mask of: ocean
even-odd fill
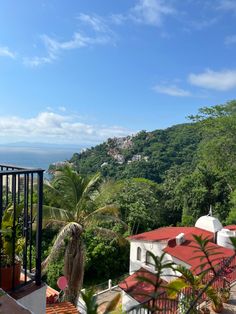
[[[8,147],[0,146],[0,164],[6,164],[27,167],[41,168],[47,170],[50,164],[55,162],[68,160],[72,157],[73,153],[81,151],[75,148],[53,147],[48,147],[50,146],[42,147]]]

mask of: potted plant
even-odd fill
[[[227,303],[229,301],[230,295],[230,287],[224,287],[226,288],[221,288],[220,291],[220,295],[223,303]]]
[[[206,303],[200,310],[200,313],[203,314],[210,314],[210,310],[208,306],[207,305]]]
[[[221,313],[223,310],[223,303],[221,297],[222,296],[218,293],[216,293],[211,297],[212,307],[213,311],[217,313]]]
[[[22,252],[24,244],[24,240],[22,236],[22,223],[21,225],[22,206],[17,204],[15,211],[15,227],[14,224],[14,214],[13,205],[6,208],[3,214],[2,219],[2,227],[0,231],[1,235],[0,241],[2,249],[0,253],[1,255],[1,266],[0,270],[1,274],[1,278],[0,287],[4,290],[9,290],[12,288],[12,284],[15,287],[20,284],[20,279],[21,267],[20,256]],[[13,255],[13,235],[15,239],[15,255]],[[13,225],[14,227],[15,232],[13,232]],[[14,259],[14,265],[12,264]],[[14,279],[12,278],[14,273]]]

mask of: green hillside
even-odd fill
[[[196,151],[201,139],[201,133],[197,124],[192,123],[190,124],[183,124],[174,126],[164,130],[156,130],[152,132],[142,131],[135,135],[122,138],[117,138],[109,139],[104,143],[91,148],[79,154],[74,154],[71,160],[75,165],[80,174],[91,174],[95,172],[101,172],[104,177],[109,177],[115,179],[119,179],[137,177],[143,177],[158,182],[163,182],[166,171],[175,165],[180,166],[185,171],[193,170],[196,160]]]
[[[131,234],[136,234],[163,226],[175,225],[192,226],[200,216],[208,214],[211,207],[214,216],[218,217],[223,224],[236,224],[236,101],[232,101],[222,105],[200,109],[198,115],[191,117],[191,123],[178,125],[166,129],[149,132],[142,131],[134,136],[110,139],[103,143],[81,153],[74,154],[71,160],[73,166],[66,164],[69,169],[74,171],[75,177],[79,176],[84,180],[94,173],[100,172],[103,176],[99,190],[85,204],[83,208],[87,214],[98,208],[104,208],[111,205],[119,209],[119,221],[102,218],[101,227],[111,228],[112,232],[117,232],[125,237]],[[115,278],[126,271],[128,263],[128,247],[122,247],[115,239],[103,238],[88,228],[83,236],[87,246],[85,273],[86,283],[91,284],[89,277],[98,282],[106,278]],[[47,205],[59,206],[58,198],[44,191],[44,200]],[[71,194],[63,191],[59,194],[66,198]],[[53,267],[50,272],[56,273]],[[62,262],[57,268],[63,267]]]
[[[199,114],[190,118],[191,123],[176,125],[164,130],[157,130],[150,132],[142,131],[135,135],[124,138],[109,139],[104,143],[96,146],[72,157],[71,161],[80,174],[85,175],[100,172],[105,178],[115,180],[131,180],[135,178],[144,178],[157,182],[157,191],[156,195],[160,209],[160,218],[156,225],[163,224],[192,224],[200,215],[208,213],[210,206],[214,207],[212,212],[223,221],[231,223],[236,222],[236,198],[235,194],[236,184],[236,101],[232,101],[223,105],[219,105],[208,108],[199,109]]]

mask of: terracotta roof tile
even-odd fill
[[[196,227],[165,227],[157,229],[151,231],[136,235],[128,237],[129,240],[150,241],[158,241],[167,240],[175,237],[181,233],[187,234],[191,233],[193,234],[207,236],[213,238],[213,233]]]
[[[132,297],[137,301],[141,303],[148,301],[151,297],[151,295],[154,291],[154,286],[147,282],[143,282],[138,279],[138,277],[144,277],[154,282],[156,281],[156,277],[155,274],[148,271],[144,268],[140,268],[138,271],[126,278],[123,282],[119,283],[119,287]],[[160,293],[164,291],[162,287],[159,291],[160,291]],[[165,283],[164,279],[163,281],[162,279],[162,284]]]
[[[46,310],[46,314],[79,314],[78,310],[76,309],[74,305],[73,305],[69,302],[61,302],[63,303],[59,303],[47,305]]]
[[[47,303],[55,303],[57,299],[58,295],[59,297],[59,293],[58,291],[54,289],[49,286],[47,286],[46,293],[46,299]]]
[[[191,269],[195,271],[198,274],[201,270],[199,265],[203,263],[200,258],[199,256],[199,252],[196,252],[196,248],[192,247],[197,245],[196,242],[193,237],[192,234],[185,234],[185,242],[180,245],[171,246],[167,246],[163,251],[180,260],[186,263],[191,266]],[[219,264],[222,260],[224,258],[230,257],[234,255],[234,251],[231,249],[222,247],[210,241],[209,246],[210,247],[215,248],[217,253],[221,253],[216,255],[212,255],[210,258],[213,264],[215,265]]]
[[[236,231],[236,225],[227,225],[229,226],[225,226],[224,229],[227,229],[232,231]]]

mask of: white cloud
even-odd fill
[[[197,86],[202,87],[206,89],[211,89],[221,91],[226,91],[231,89],[236,88],[236,70],[225,70],[217,72],[209,69],[204,72],[199,74],[190,74],[188,79],[191,84]]]
[[[232,13],[232,11],[236,13],[236,1],[234,0],[220,0],[219,3],[218,7],[216,8],[218,9],[226,11],[231,11]]]
[[[30,58],[28,57],[24,58],[23,61],[24,64],[31,67],[37,67],[41,65],[52,63],[53,60],[55,60],[55,57],[51,56],[45,57],[36,57],[38,56]]]
[[[90,27],[93,31],[93,33],[88,35],[81,31],[74,32],[71,39],[63,41],[58,40],[45,34],[40,37],[46,49],[47,55],[42,57],[38,56],[24,58],[24,64],[33,67],[38,67],[38,66],[51,63],[57,59],[61,52],[69,50],[84,48],[91,46],[98,45],[103,45],[115,42],[114,41],[114,36],[113,32],[109,29],[101,18],[97,16],[81,14],[77,17],[79,21],[84,23]],[[86,30],[88,33],[88,26]]]
[[[51,55],[53,56],[58,52],[62,50],[67,50],[76,49],[98,44],[105,44],[110,41],[110,37],[105,35],[101,35],[93,37],[89,36],[86,36],[78,32],[75,32],[71,40],[65,41],[58,41],[46,35],[42,35],[42,39],[50,54]]]
[[[165,94],[172,96],[183,97],[191,96],[191,93],[188,91],[180,88],[175,85],[157,85],[153,88],[156,92],[160,93]]]
[[[40,141],[56,143],[64,143],[83,144],[98,143],[110,137],[127,135],[131,133],[131,131],[119,126],[105,126],[93,125],[86,123],[82,123],[74,116],[59,114],[47,111],[39,113],[36,117],[28,118],[29,119],[18,117],[8,117],[0,116],[0,130],[1,128],[0,138],[7,140],[18,141],[24,140],[29,141]]]
[[[111,16],[110,14],[110,19],[113,24],[120,25],[124,23],[128,18],[129,17],[125,14],[112,14]]]
[[[0,57],[8,57],[14,59],[16,56],[17,55],[8,48],[9,47],[3,46],[1,47],[0,48]]]
[[[76,32],[70,40],[66,41],[59,41],[47,35],[40,36],[46,48],[47,52],[47,56],[41,57],[36,56],[31,58],[24,58],[24,64],[29,66],[36,67],[46,64],[51,63],[57,59],[59,54],[63,51],[77,49],[95,45],[103,45],[108,43],[112,40],[110,36],[106,35],[106,34],[93,37],[84,35],[78,32]]]
[[[105,32],[110,31],[103,18],[97,15],[90,15],[82,13],[78,15],[78,20],[92,27],[93,30],[97,32]]]
[[[229,35],[231,36],[227,36],[225,39],[225,43],[226,45],[235,44],[236,42],[236,35]]]
[[[130,13],[130,17],[135,21],[142,23],[156,26],[160,26],[163,22],[163,18],[168,15],[172,15],[176,12],[174,8],[167,4],[167,1],[159,0],[139,0],[137,4],[131,9]]]
[[[176,10],[171,5],[169,0],[168,4],[166,0],[137,0],[136,5],[127,12],[123,14],[113,14],[109,17],[113,23],[119,25],[125,22],[130,20],[137,23],[149,25],[154,26],[161,26],[166,15],[172,15],[176,13]]]

